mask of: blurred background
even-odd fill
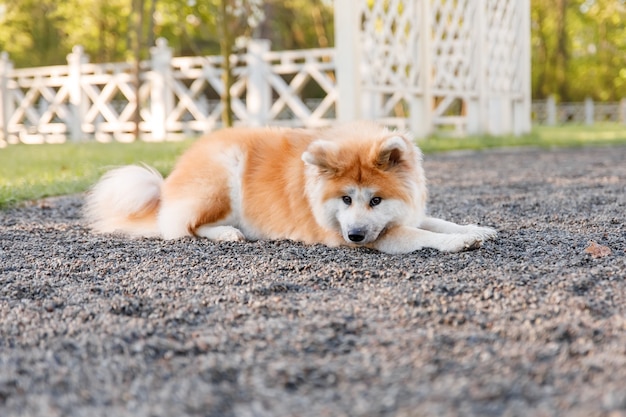
[[[315,127],[335,123],[343,111],[413,131],[424,152],[509,146],[560,146],[617,145],[626,143],[626,0],[311,0],[0,0],[0,207],[45,196],[80,192],[94,182],[104,167],[145,161],[165,174],[172,168],[176,156],[201,134],[225,125],[277,125]],[[419,51],[429,51],[426,71],[419,69]],[[45,143],[63,144],[54,148],[22,145]],[[364,60],[354,58],[354,49],[364,50]],[[356,79],[365,72],[372,76],[363,80]],[[433,85],[424,85],[424,73]],[[419,44],[425,39],[434,42],[426,46]]]
[[[0,51],[6,51],[17,68],[67,63],[65,58],[75,45],[82,45],[91,62],[99,63],[124,61],[133,58],[138,41],[141,57],[147,58],[149,48],[158,37],[165,37],[177,56],[220,54],[219,22],[222,2],[211,0],[0,0]],[[622,0],[532,0],[531,5],[532,67],[532,99],[542,99],[554,94],[558,101],[581,101],[588,97],[598,101],[617,101],[626,96],[626,2]],[[231,29],[236,38],[248,37],[270,39],[273,50],[334,47],[333,0],[226,0],[227,4],[238,18]]]

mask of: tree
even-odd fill
[[[58,48],[64,33],[58,27],[62,24],[55,13],[56,5],[54,0],[28,0],[12,1],[6,0],[0,3],[0,49],[8,52],[16,65],[35,66],[65,63],[65,55],[59,52],[63,49]]]
[[[533,98],[544,98],[554,93],[562,101],[582,100],[586,97],[591,97],[597,100],[617,100],[626,96],[626,7],[626,0],[557,0],[553,2],[534,1],[531,8],[533,53],[532,60]]]
[[[133,115],[134,129],[134,137],[138,140],[140,133],[140,123],[141,119],[140,110],[140,98],[139,98],[141,82],[140,77],[140,65],[142,56],[144,33],[144,22],[145,4],[144,0],[132,0],[132,30],[129,31],[133,55],[133,75],[134,93],[135,99]]]
[[[221,55],[223,60],[222,67],[222,80],[224,89],[221,95],[222,109],[222,121],[224,125],[229,127],[233,125],[233,116],[231,90],[233,83],[233,76],[230,61],[230,57],[232,53],[234,45],[234,40],[233,31],[235,28],[234,18],[231,10],[229,10],[229,0],[220,0],[219,22],[220,42]]]
[[[234,50],[237,38],[249,37],[252,31],[263,19],[263,14],[260,0],[220,0],[219,9],[219,24],[220,46],[222,58],[222,77],[224,90],[221,95],[222,109],[222,121],[225,126],[233,126],[233,115],[231,101],[231,90],[234,78],[233,77],[230,58]]]
[[[312,48],[334,46],[333,2],[329,0],[270,0],[264,2],[264,10],[267,17],[256,30],[257,37],[271,40],[273,48],[278,50]]]
[[[133,59],[133,0],[0,0],[0,50],[8,52],[17,67],[64,64],[66,56],[76,44],[82,45],[92,62],[115,62]],[[292,49],[333,46],[332,0],[225,0],[236,21],[234,38],[241,36],[261,37],[270,39],[274,49]],[[165,37],[176,55],[214,55],[220,53],[220,36],[218,30],[220,0],[145,0],[142,31],[144,35],[142,57],[147,58],[147,47],[152,46],[156,37]],[[259,23],[260,17],[264,14],[271,17]]]

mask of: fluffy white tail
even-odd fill
[[[102,233],[112,233],[117,232],[132,236],[160,236],[157,219],[160,202],[161,186],[163,182],[163,178],[157,170],[147,166],[130,165],[114,169],[106,173],[96,185],[88,193],[84,209],[85,217],[94,231]]]

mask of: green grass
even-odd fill
[[[44,197],[76,193],[84,191],[91,185],[110,167],[141,162],[151,165],[164,174],[171,170],[176,159],[193,141],[189,140],[180,142],[151,143],[139,142],[129,144],[113,143],[109,144],[91,143],[52,145],[12,145],[0,150],[0,209],[24,201],[38,199]],[[576,146],[626,144],[626,125],[612,124],[598,124],[590,127],[579,125],[552,127],[536,127],[531,134],[519,137],[509,136],[482,136],[459,138],[440,135],[419,141],[419,146],[427,153],[464,149],[475,150],[498,147],[525,146],[545,147]]]
[[[171,170],[176,159],[193,141],[189,141],[155,143],[137,142],[128,144],[116,143],[107,144],[95,143],[70,143],[58,145],[12,145],[0,150],[0,209],[22,201],[85,191],[91,185],[110,167],[142,162],[150,165],[165,174]]]
[[[419,146],[425,153],[458,150],[476,150],[501,147],[526,147],[530,146],[547,148],[558,147],[576,147],[598,145],[613,145],[626,144],[626,125],[608,123],[590,126],[578,125],[556,126],[552,127],[546,126],[535,127],[530,134],[517,137],[512,135],[500,136],[473,136],[462,138],[440,135],[418,141]]]

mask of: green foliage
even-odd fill
[[[535,0],[531,4],[532,66],[533,98],[544,98],[554,93],[561,101],[581,101],[587,96],[599,101],[616,100],[626,97],[626,0],[571,0],[541,1]]]
[[[129,43],[129,39],[131,8],[131,1],[125,0],[66,0],[55,2],[56,6],[55,15],[61,23],[60,29],[62,33],[62,48],[69,51],[76,45],[82,45],[90,56],[91,62],[107,62],[130,59],[132,49]]]
[[[149,48],[157,37],[164,37],[173,48],[175,55],[214,55],[220,53],[220,37],[218,30],[219,4],[224,1],[243,24],[233,30],[233,37],[252,35],[270,39],[275,49],[291,49],[332,45],[332,2],[325,0],[269,0],[262,2],[257,0],[143,0],[142,57],[147,58]],[[91,62],[118,62],[132,59],[132,1],[126,0],[0,0],[0,51],[6,51],[17,67],[65,64],[67,56],[75,45],[82,45]],[[249,27],[249,19],[258,3],[266,18],[256,27]]]
[[[51,64],[59,64],[64,62],[65,56],[58,53],[56,46],[62,36],[60,28],[61,23],[54,14],[55,6],[55,0],[22,0],[18,1],[7,0],[0,2],[0,50],[7,51],[16,63],[27,62],[29,66]]]
[[[258,37],[272,40],[272,49],[279,50],[325,47],[334,46],[334,29],[332,1],[324,0],[272,0],[264,2],[265,18],[255,33]]]

